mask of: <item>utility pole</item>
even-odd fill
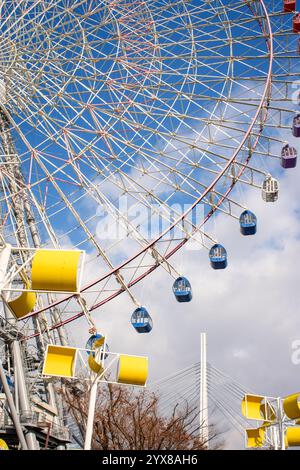
[[[200,367],[200,403],[199,422],[200,428],[199,437],[204,444],[205,447],[208,451],[209,447],[208,410],[208,404],[207,381],[207,354],[206,337],[206,333],[201,333],[201,344]]]

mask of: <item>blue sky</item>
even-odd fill
[[[240,186],[231,194],[258,216],[258,231],[256,237],[241,237],[238,221],[221,214],[213,218],[206,227],[226,248],[228,253],[228,269],[218,272],[210,268],[207,250],[190,250],[188,245],[170,261],[191,281],[194,296],[190,304],[176,304],[172,291],[173,280],[160,268],[132,290],[150,312],[155,324],[150,335],[138,335],[129,324],[134,305],[124,294],[93,314],[99,330],[107,332],[111,351],[150,355],[150,382],[199,361],[201,331],[207,331],[209,361],[253,391],[264,394],[283,395],[297,391],[299,368],[291,359],[293,341],[300,339],[299,300],[300,190],[298,169],[281,172],[278,159],[254,162],[280,178],[280,197],[276,204],[263,203],[259,189]],[[61,97],[59,92],[64,84],[64,72],[75,73],[71,66],[77,64],[82,45],[80,31],[74,27],[74,17],[68,25],[66,38],[61,40],[61,30],[53,18],[44,22],[45,30],[54,34],[51,38],[54,55],[64,51],[51,74],[43,61],[48,45],[44,42],[36,57],[27,53],[22,34],[18,37],[20,50],[24,48],[34,86],[38,84],[44,95],[34,94],[29,85],[30,105],[24,111],[22,107],[16,109],[16,122],[20,123],[32,146],[40,149],[42,161],[50,172],[68,158],[62,133],[65,126],[71,134],[76,152],[92,143],[98,157],[98,169],[84,166],[93,159],[90,147],[77,167],[91,180],[99,182],[99,168],[103,171],[101,187],[113,204],[117,203],[121,191],[114,192],[109,182],[113,168],[121,169],[135,181],[142,177],[135,168],[142,162],[141,145],[151,159],[161,148],[169,156],[176,157],[181,151],[196,161],[205,162],[205,150],[192,151],[181,148],[178,142],[182,136],[188,143],[194,141],[205,147],[207,134],[202,127],[201,117],[210,116],[212,105],[201,100],[201,94],[216,98],[222,90],[229,90],[230,86],[211,81],[208,75],[214,67],[221,76],[229,65],[216,57],[203,60],[202,66],[191,72],[183,58],[170,59],[171,54],[184,55],[193,42],[184,22],[188,17],[183,16],[181,33],[176,30],[177,20],[160,17],[158,6],[167,2],[151,2],[163,38],[167,56],[160,76],[155,68],[156,54],[151,64],[153,77],[132,74],[130,61],[122,68],[118,65],[110,70],[110,60],[103,60],[110,54],[120,55],[119,43],[115,39],[114,21],[99,30],[94,17],[86,24],[87,36],[94,45],[92,54],[99,59],[90,69],[85,62],[77,73],[77,86],[71,81]],[[250,66],[253,57],[265,50],[265,40],[263,36],[250,44],[241,44],[235,48],[235,54],[248,55],[248,63],[238,62],[234,74],[254,78],[258,71]],[[84,219],[97,211],[91,198],[77,202],[70,180],[57,183]],[[189,73],[200,77],[193,102],[174,93],[177,76],[181,78]],[[201,38],[201,27],[195,29],[200,50],[204,57],[208,54],[206,44],[213,32],[223,37],[224,31],[218,29],[218,17],[214,17]],[[65,209],[51,218],[55,232],[60,236],[74,228],[74,219]],[[81,320],[68,327],[73,344],[83,346],[87,338],[82,332],[87,325]],[[16,135],[16,146],[21,155],[24,174],[30,173],[29,150]],[[77,228],[62,241],[74,246],[86,237],[85,231]],[[61,209],[64,205],[50,183],[46,207],[50,214],[54,201]],[[133,249],[126,239],[118,252],[113,253],[113,263],[117,263]],[[268,131],[270,136],[298,144],[289,131]],[[44,181],[32,191],[41,203],[44,199],[48,183]],[[262,92],[261,82],[249,81],[249,97]],[[97,126],[86,107],[86,100],[97,105]],[[99,260],[90,266],[86,278],[102,272]],[[111,150],[97,130],[96,126],[111,133]],[[213,178],[194,169],[192,176],[206,184]],[[70,179],[77,176],[70,164],[65,173],[57,172],[57,177]],[[192,198],[177,192],[169,202],[191,202]],[[257,59],[262,78],[266,76],[268,60]],[[148,101],[152,87],[159,97],[159,103],[153,107]],[[132,127],[124,118],[135,120],[146,128],[143,132]],[[33,181],[37,181],[45,174],[35,162]],[[274,69],[275,73],[286,72],[287,63],[278,61]],[[196,90],[192,81],[183,85],[182,92],[189,94]],[[168,197],[168,192],[163,183],[155,189],[160,197]],[[227,45],[222,48],[217,40],[210,43],[226,55],[230,54]],[[255,113],[246,103],[239,108],[248,114],[247,121]],[[26,91],[26,75],[13,84]],[[110,152],[119,151],[119,160],[107,163]],[[243,97],[242,89],[234,86],[232,98]],[[271,150],[279,157],[282,145],[275,143]],[[299,106],[291,101],[283,105],[299,111]],[[12,87],[10,106],[15,107],[15,89]],[[291,16],[282,23],[285,29],[291,28]],[[237,36],[243,32],[243,26],[237,25],[233,33]],[[121,14],[116,8],[108,13],[115,19]],[[114,107],[121,104],[124,122]],[[274,19],[274,31],[282,26],[279,19]],[[194,18],[199,22],[211,12],[207,6],[209,12]],[[228,134],[221,143],[227,143],[235,136]],[[198,5],[195,0],[183,8],[193,8]],[[37,79],[42,64],[46,66],[45,72]],[[128,84],[145,86],[132,91]],[[81,247],[91,251],[91,244],[84,242]],[[218,153],[218,145],[211,144],[210,150]],[[276,47],[279,51],[283,43],[276,39]],[[233,118],[236,112],[229,110],[226,116]],[[151,187],[152,182],[145,178],[142,183]],[[240,446],[238,439],[234,438],[231,445]],[[88,190],[81,185],[77,191],[84,193]],[[180,112],[188,114],[184,119],[177,116]],[[238,13],[231,13],[231,20],[238,18]],[[33,35],[29,50],[37,41]],[[95,83],[95,71],[102,80]],[[284,106],[273,99],[272,106]],[[239,129],[245,129],[244,115]],[[32,129],[25,119],[33,119]],[[48,241],[46,233],[42,231],[43,241]],[[165,34],[164,30],[173,28],[173,32]],[[64,41],[74,46],[70,51]],[[171,105],[174,115],[167,115]],[[274,97],[280,97],[275,86]],[[295,75],[300,70],[295,63]],[[97,220],[88,224],[94,228]],[[90,94],[83,90],[90,86]],[[167,139],[160,138],[167,131]],[[162,156],[160,171],[165,160]],[[173,139],[177,142],[172,151]]]

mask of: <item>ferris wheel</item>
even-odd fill
[[[1,77],[1,145],[2,149],[1,218],[3,242],[24,248],[73,248],[87,252],[84,278],[77,296],[77,313],[65,314],[71,301],[74,312],[74,295],[52,295],[22,311],[26,328],[40,321],[38,313],[57,310],[56,320],[45,320],[39,331],[51,331],[84,315],[88,316],[121,293],[126,293],[136,306],[132,321],[138,331],[151,330],[151,317],[131,288],[158,267],[167,270],[175,280],[173,291],[178,301],[190,301],[192,296],[191,284],[172,264],[172,255],[191,240],[208,249],[212,268],[225,268],[227,264],[227,249],[204,230],[205,223],[216,211],[238,219],[243,236],[256,232],[256,216],[231,192],[236,184],[260,187],[265,201],[275,201],[278,196],[278,181],[269,174],[269,168],[278,173],[271,160],[279,159],[284,168],[295,167],[298,153],[290,141],[283,141],[281,155],[272,150],[282,141],[277,128],[292,129],[294,137],[299,137],[299,117],[291,104],[293,79],[298,78],[294,58],[299,54],[299,17],[295,12],[295,1],[286,1],[275,8],[272,2],[248,1],[223,2],[219,1],[140,2],[128,1],[78,2],[53,1],[43,2],[2,2]],[[25,281],[19,276],[12,281],[13,292]],[[201,221],[194,216],[200,204],[203,209]],[[90,270],[99,276],[88,276]]]
[[[251,0],[111,0],[93,1],[75,0],[21,1],[1,1],[0,104],[1,186],[1,247],[10,246],[3,300],[25,341],[35,337],[40,346],[57,341],[56,330],[61,344],[67,344],[63,326],[86,316],[89,332],[97,336],[94,320],[103,305],[122,294],[130,297],[133,306],[132,325],[140,333],[149,333],[153,326],[150,314],[133,287],[159,268],[170,274],[170,293],[180,302],[192,301],[192,288],[187,273],[179,272],[171,257],[186,244],[191,242],[206,249],[212,269],[225,269],[230,258],[225,246],[205,229],[213,214],[233,218],[242,235],[254,235],[257,227],[257,216],[239,198],[235,187],[256,187],[267,203],[278,199],[280,172],[296,166],[297,158],[295,139],[300,136],[299,94],[297,90],[300,20],[295,1]],[[44,290],[36,272],[55,271],[55,258],[64,253],[52,287]],[[66,267],[79,273],[79,284],[58,285]]]
[[[236,184],[260,187],[265,201],[275,201],[278,196],[278,181],[269,174],[269,168],[278,173],[271,160],[279,159],[285,169],[296,165],[297,151],[290,141],[282,141],[282,155],[273,151],[281,139],[277,128],[293,129],[294,136],[299,137],[299,117],[291,104],[291,86],[297,75],[294,62],[285,56],[298,57],[299,17],[295,14],[296,2],[244,1],[110,1],[99,2],[40,1],[2,2],[1,75],[1,120],[0,124],[2,155],[1,208],[3,241],[24,248],[71,248],[87,252],[84,278],[74,304],[74,295],[52,295],[35,304],[23,317],[29,336],[51,331],[84,315],[92,322],[92,313],[123,292],[129,296],[136,308],[132,321],[137,331],[150,330],[151,317],[131,288],[157,268],[165,269],[174,279],[173,291],[178,301],[190,301],[192,294],[187,273],[179,273],[172,263],[172,255],[190,240],[208,249],[212,268],[225,268],[227,264],[227,249],[204,230],[205,223],[216,211],[235,218],[240,224],[242,235],[255,234],[257,217],[231,192]],[[59,312],[48,320],[46,313],[38,331],[30,332],[30,325],[41,322],[39,313],[53,311]],[[17,276],[12,283],[15,292],[25,281]],[[194,216],[199,205],[203,208],[201,221]],[[70,301],[74,314],[68,315]],[[15,252],[14,263],[20,262]]]

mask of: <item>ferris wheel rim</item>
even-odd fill
[[[268,71],[261,99],[254,116],[243,138],[224,168],[216,177],[215,179],[192,205],[167,228],[143,248],[111,271],[84,286],[80,291],[81,294],[102,281],[117,273],[130,263],[153,247],[159,241],[175,227],[186,218],[195,207],[211,192],[218,181],[223,177],[226,172],[235,161],[250,134],[258,119],[262,109],[267,108],[271,94],[272,74],[272,68],[274,55],[273,44],[273,33],[268,10],[265,4],[264,0],[259,0],[265,15],[268,32],[266,39],[267,45],[269,52],[269,64]],[[244,172],[248,165],[251,157],[247,157],[246,161],[242,164],[236,179],[232,181],[227,190],[212,208],[200,225],[200,227],[204,225],[226,198],[233,188],[240,177]],[[77,295],[71,294],[52,303],[29,314],[23,318],[25,320],[74,298]],[[101,301],[89,307],[89,311],[95,310],[126,291],[121,288]],[[49,328],[49,332],[74,321],[84,315],[83,310],[69,318],[65,319]],[[128,285],[129,288],[141,281],[158,268],[161,264],[153,264],[147,271],[131,281]],[[168,259],[190,240],[187,236],[164,257]],[[254,143],[252,147],[254,150],[258,143],[263,130],[263,125]],[[36,333],[23,338],[26,340],[39,335]],[[257,19],[262,29],[263,30],[262,19]],[[267,116],[266,112],[263,119],[263,124],[266,122]],[[250,9],[253,12],[251,5],[247,5]]]

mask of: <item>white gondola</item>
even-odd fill
[[[277,201],[279,192],[279,185],[278,181],[274,178],[272,176],[268,175],[264,181],[262,187],[262,197],[265,202],[273,202]]]

